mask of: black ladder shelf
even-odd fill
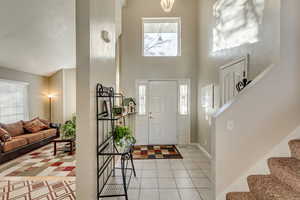
[[[123,105],[123,95],[115,93],[113,87],[105,87],[101,84],[97,84],[96,90],[97,130],[97,198],[100,199],[108,197],[119,197],[124,196],[126,200],[128,200],[128,196],[127,192],[130,182],[132,175],[136,176],[133,160],[132,153],[133,150],[132,145],[125,147],[123,151],[119,152],[114,142],[114,134],[116,125],[119,120],[122,120],[125,127],[126,123],[126,115],[114,116],[113,109],[115,105],[117,98],[120,98]],[[116,167],[116,158],[120,160],[120,166]]]

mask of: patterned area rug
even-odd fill
[[[0,200],[75,200],[75,181],[57,181],[51,180],[53,181],[0,181]]]
[[[138,145],[134,146],[133,158],[136,159],[181,159],[183,158],[178,150],[175,145]]]
[[[52,176],[67,177],[71,177],[75,176],[75,167],[76,163],[75,159],[75,155],[70,155],[61,151],[58,151],[56,156],[53,155],[53,143],[43,147],[7,163],[0,165],[0,177],[9,177],[16,176],[20,177],[31,176]],[[64,148],[63,144],[58,144],[58,148]]]

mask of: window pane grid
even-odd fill
[[[0,122],[5,123],[9,123],[14,122],[19,120],[23,120],[27,119],[27,105],[26,107],[27,99],[27,86],[22,83],[15,82],[11,81],[0,80]]]
[[[179,113],[182,115],[187,115],[188,113],[188,86],[186,85],[180,85],[180,89],[179,93],[180,97],[178,98],[180,98]]]
[[[139,88],[139,114],[141,115],[145,115],[146,113],[146,86],[144,85],[140,85]]]
[[[143,18],[143,26],[144,30],[143,37],[143,42],[144,46],[143,53],[144,56],[179,56],[180,48],[180,18],[173,19],[163,18],[154,19],[148,18]]]

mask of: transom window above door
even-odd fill
[[[181,21],[179,17],[174,18],[142,18],[143,24],[143,56],[148,57],[171,57],[180,56],[181,52]]]

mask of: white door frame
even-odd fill
[[[163,81],[150,80],[149,83],[148,101],[149,103],[147,104],[148,110],[152,112],[152,119],[150,118],[150,114],[149,112],[148,122],[149,126],[148,127],[148,144],[178,144],[178,135],[177,126],[178,116],[177,118],[178,112],[178,82],[176,81],[163,80]],[[153,108],[157,106],[158,102],[153,101],[156,96],[152,96],[157,92],[160,93],[160,98],[164,101],[160,102],[165,105],[166,108],[169,103],[169,105],[173,104],[172,108],[169,111],[168,115],[165,113],[161,113],[162,109],[161,105],[159,105],[160,109],[158,115],[165,115],[165,117],[153,116],[155,113],[155,108]],[[167,132],[163,132],[159,131],[160,132],[159,137],[155,129],[154,123],[156,124],[159,123],[161,128],[166,129]],[[172,102],[165,102],[164,98],[170,95],[173,97]],[[162,86],[164,91],[163,93],[158,92]],[[172,88],[163,88],[167,85],[166,84]],[[166,124],[161,121],[166,121],[170,122]],[[157,120],[156,117],[160,118],[160,120]],[[173,128],[173,131],[169,130]],[[153,103],[156,105],[154,107]],[[167,90],[170,89],[170,91]]]
[[[136,118],[135,132],[137,139],[139,138],[137,135],[140,129],[141,131],[142,129],[139,124],[142,124],[147,131],[148,136],[149,134],[149,121],[148,117],[149,111],[149,97],[150,99],[149,92],[149,83],[152,81],[176,81],[177,83],[177,93],[178,97],[177,108],[177,138],[178,144],[190,144],[191,132],[191,88],[190,79],[140,79],[136,80],[136,95],[137,105],[139,105],[139,86],[141,85],[145,85],[146,87],[146,115],[140,115],[138,112]],[[179,86],[182,84],[186,84],[188,87],[188,114],[186,115],[180,115],[179,110],[179,102],[180,98],[179,93]]]
[[[222,107],[224,104],[224,90],[222,78],[221,79],[222,74],[222,70],[233,66],[240,63],[244,63],[244,77],[246,78],[248,77],[249,61],[249,54],[248,54],[245,56],[241,57],[238,59],[224,65],[219,68],[219,74],[220,90],[221,90],[220,93],[221,93],[220,104]]]

